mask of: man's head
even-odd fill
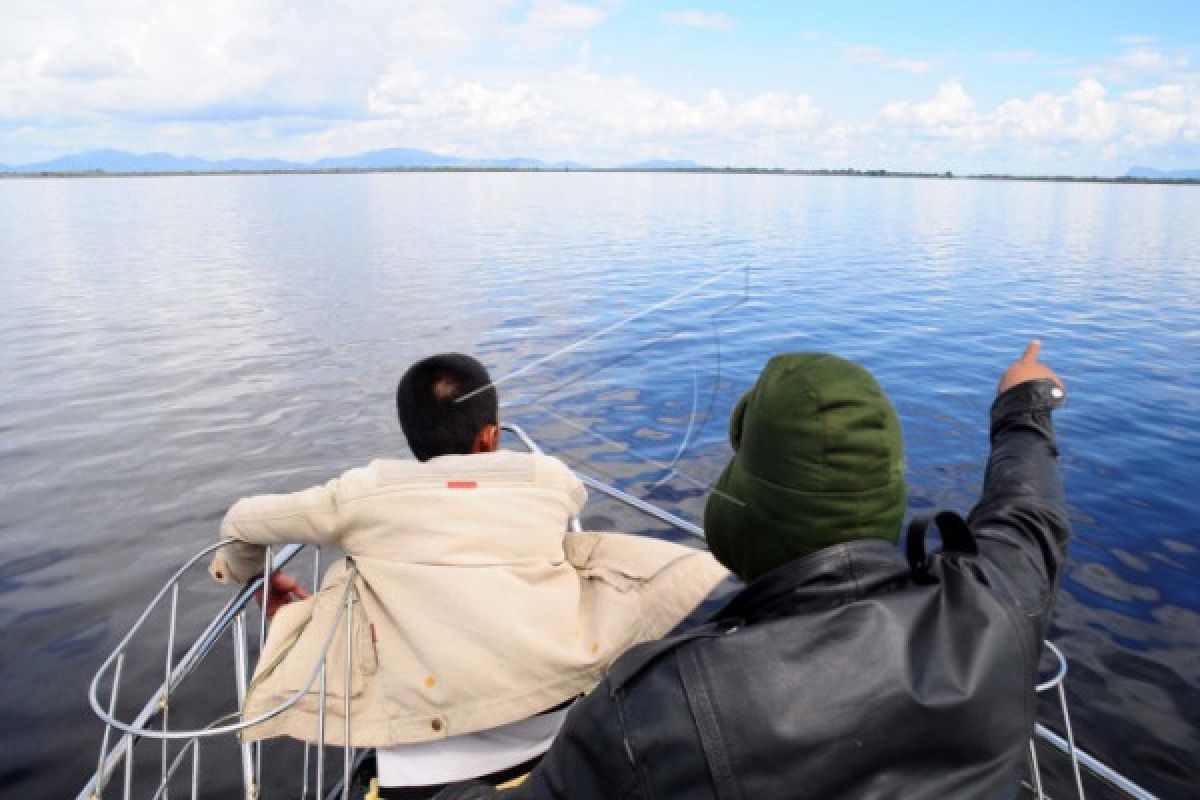
[[[409,368],[398,383],[396,398],[399,420],[413,454],[420,462],[442,455],[487,452],[497,450],[499,441],[497,393],[486,370],[480,362],[467,355],[452,353],[432,356],[418,362]]]
[[[706,503],[705,528],[710,550],[723,564],[748,582],[784,563],[833,544],[867,537],[897,542],[906,506],[902,436],[897,413],[873,377],[863,367],[830,354],[798,353],[773,357],[752,389],[743,396],[731,414],[730,435],[735,454]]]

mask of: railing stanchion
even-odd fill
[[[192,739],[193,751],[193,757],[191,787],[191,800],[195,800],[199,796],[200,760],[200,739],[197,737]]]
[[[169,728],[170,697],[172,669],[172,660],[177,624],[179,585],[177,579],[172,585],[167,647],[165,657],[164,678],[161,703],[162,715],[162,729],[165,733]],[[169,790],[166,786],[167,782],[167,764],[169,756],[169,740],[164,737],[161,743],[161,781],[164,786],[163,793],[164,800],[169,799]]]
[[[244,611],[234,617],[232,633],[234,645],[235,675],[239,714],[244,714],[247,686],[248,638],[246,628],[246,616]],[[251,749],[250,745],[242,743],[239,748],[241,752],[244,794],[247,800],[253,800],[257,793],[256,777]]]
[[[265,649],[269,614],[268,607],[270,600],[273,560],[273,546],[265,547],[260,624],[259,629],[258,653],[260,662]],[[262,751],[263,743],[260,739],[253,744],[255,772],[255,796],[259,795],[262,785]]]
[[[100,798],[107,781],[104,775],[104,768],[112,728],[112,724],[106,724],[104,731],[97,768],[93,797]],[[121,650],[118,655],[115,666],[109,704],[109,716],[114,718],[119,689],[119,685],[125,657],[125,651]]]
[[[310,770],[310,756],[311,744],[305,741],[303,759],[303,776],[301,800],[306,800],[308,795],[308,790]],[[318,546],[314,550],[313,573],[311,586],[314,593],[319,590],[320,576],[321,550]],[[319,793],[313,796],[319,798]]]
[[[125,738],[128,743],[126,747],[124,771],[124,779],[123,796],[124,800],[131,800],[132,793],[133,771],[134,745],[134,738],[130,735]]]
[[[353,656],[353,616],[355,595],[352,589],[348,594],[345,608],[346,618],[345,629],[346,641],[344,683],[344,736],[342,796],[343,800],[347,800],[349,796],[351,761],[351,703]],[[354,580],[354,574],[351,570],[350,575]]]
[[[318,731],[315,797],[319,800],[323,800],[324,780],[325,742],[327,684],[327,657],[323,652],[320,674],[320,694],[318,716]]]
[[[1076,748],[1071,721],[1065,694],[1065,678],[1058,686],[1058,694],[1068,741],[1069,755],[1077,790],[1078,800],[1085,800],[1079,760]]]
[[[1030,755],[1030,767],[1033,786],[1038,800],[1046,800],[1040,775],[1040,770],[1037,757],[1035,740],[1031,738],[1029,743]]]

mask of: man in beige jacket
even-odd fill
[[[244,717],[253,718],[309,687],[295,707],[246,731],[250,740],[283,734],[307,741],[317,741],[319,692],[310,682],[325,652],[327,687],[325,742],[341,745],[347,680],[345,624],[336,624],[344,596],[353,595],[349,676],[351,746],[378,748],[381,785],[428,788],[468,778],[503,777],[536,761],[547,749],[571,699],[592,688],[615,658],[635,643],[663,636],[689,614],[728,573],[706,552],[629,534],[568,533],[587,499],[583,485],[563,463],[548,456],[499,450],[497,395],[483,366],[468,356],[450,354],[427,358],[407,370],[396,391],[399,419],[416,461],[377,460],[320,486],[292,494],[249,497],[233,505],[221,525],[221,535],[236,541],[219,551],[209,571],[220,582],[245,582],[262,572],[263,546],[295,542],[342,549],[347,557],[327,570],[321,589],[309,598],[288,575],[272,583],[277,601],[296,591],[296,601],[279,606],[245,704]]]

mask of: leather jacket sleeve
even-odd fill
[[[501,790],[476,780],[448,787],[435,796],[435,800],[488,800],[492,798],[511,800],[546,800],[550,798],[578,800],[601,798],[608,800],[637,800],[643,796],[628,752],[618,705],[612,695],[610,680],[606,678],[590,693],[575,704],[549,751],[524,783],[511,789]]]
[[[981,554],[1004,574],[1019,606],[1029,616],[1040,616],[1042,625],[1048,616],[1069,536],[1066,507],[1058,469],[1058,453],[1050,412],[1061,403],[1052,392],[1056,385],[1050,380],[1033,380],[1014,386],[997,397],[991,409],[991,451],[986,470],[981,498],[967,519],[980,547]]]

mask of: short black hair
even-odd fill
[[[414,456],[420,461],[447,454],[469,454],[477,436],[484,426],[498,424],[498,399],[487,370],[478,360],[465,354],[450,353],[431,356],[412,365],[399,381],[396,396],[399,421]]]

